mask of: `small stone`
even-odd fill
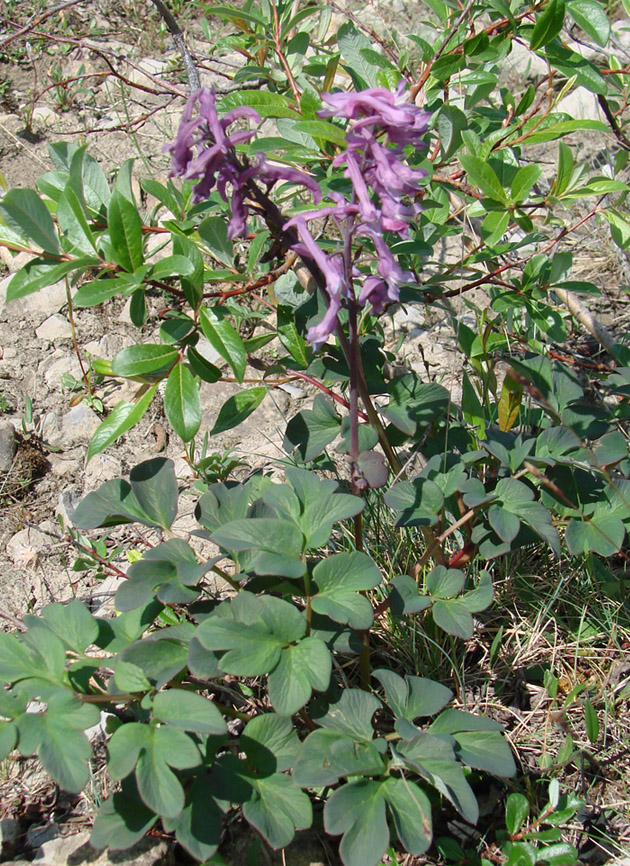
[[[5,473],[9,472],[12,466],[16,450],[16,444],[15,430],[13,426],[10,422],[4,422],[0,424],[0,472]]]
[[[7,360],[11,360],[16,358],[18,353],[16,348],[7,346],[3,348],[3,355],[2,359],[6,361]]]
[[[38,339],[47,341],[53,343],[72,339],[72,329],[70,324],[64,317],[59,314],[53,314],[40,325],[36,330],[36,334]]]
[[[59,825],[54,822],[50,822],[42,825],[32,825],[27,831],[25,839],[26,846],[32,849],[39,848],[46,843],[50,843],[51,840],[56,840],[59,834]]]
[[[40,366],[39,372],[45,371],[43,374],[47,385],[52,390],[60,390],[64,377],[70,376],[74,377],[77,381],[81,379],[81,368],[75,356],[64,353],[54,360],[49,357],[45,357]]]
[[[98,454],[91,459],[87,465],[85,471],[85,490],[93,490],[105,482],[122,476],[122,465],[121,461],[110,455],[102,454]]]
[[[15,851],[20,833],[20,826],[18,821],[13,818],[4,818],[0,820],[0,860],[6,860],[11,859]]]
[[[23,567],[36,562],[39,554],[50,546],[52,540],[48,534],[41,531],[35,527],[28,527],[15,534],[8,542],[6,548],[6,552],[11,561]]]
[[[81,442],[87,443],[101,423],[98,415],[83,402],[73,407],[64,415],[62,420],[63,440],[66,445]]]
[[[51,126],[55,124],[58,119],[58,116],[54,110],[49,107],[44,105],[40,105],[35,107],[32,114],[32,123],[42,126]]]
[[[90,834],[84,831],[71,836],[59,837],[47,842],[41,846],[32,862],[38,866],[67,866],[70,862],[74,866],[85,864],[92,866],[111,866],[112,862],[120,866],[165,866],[173,861],[168,855],[168,843],[146,837],[131,848],[123,851],[117,851],[111,858],[107,851],[98,852],[89,843]]]
[[[54,412],[48,412],[41,418],[40,425],[41,437],[43,442],[55,448],[61,447],[62,441],[62,435],[57,417]]]
[[[0,297],[3,302],[2,315],[13,321],[27,321],[37,326],[42,323],[53,314],[58,312],[67,303],[66,286],[63,280],[29,295],[6,303],[6,294],[1,292],[2,284],[0,284]]]
[[[81,493],[76,489],[69,489],[60,493],[56,510],[57,517],[61,517],[65,526],[71,526],[73,521],[73,514],[82,498]]]
[[[54,477],[61,479],[70,477],[76,474],[80,471],[82,465],[80,460],[69,458],[64,455],[49,454],[48,458],[51,468],[51,472]]]

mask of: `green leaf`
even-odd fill
[[[611,27],[610,20],[603,6],[594,0],[572,0],[567,5],[567,9],[570,15],[582,30],[601,47],[605,47],[610,37]]]
[[[189,276],[194,273],[195,267],[194,263],[189,259],[182,255],[170,255],[161,259],[152,265],[150,273],[152,279],[163,279],[175,276]]]
[[[282,716],[291,716],[304,706],[310,698],[313,690],[324,691],[328,688],[332,664],[330,652],[323,641],[314,637],[307,637],[295,645],[284,648],[277,665],[269,675],[269,699],[275,710]]]
[[[0,203],[0,215],[8,227],[46,252],[57,255],[61,252],[53,220],[45,204],[33,189],[14,188],[8,191]]]
[[[205,382],[213,383],[217,381],[221,378],[221,373],[220,369],[210,362],[193,347],[188,345],[187,352],[187,359],[193,373],[201,378]]]
[[[155,728],[149,728],[149,737],[139,755],[136,770],[136,778],[140,795],[144,803],[153,811],[168,818],[178,817],[185,805],[184,791],[177,777],[170,768],[185,769],[198,766],[201,762],[201,755],[193,740],[182,730],[166,725]]]
[[[353,80],[356,90],[377,86],[376,75],[378,68],[365,59],[360,49],[372,49],[371,42],[355,26],[352,22],[346,21],[339,28],[337,32],[337,42],[344,62]]]
[[[92,256],[96,249],[96,244],[91,230],[89,226],[81,203],[72,187],[68,184],[58,202],[56,215],[60,234],[66,241],[69,247]]]
[[[173,347],[161,344],[138,344],[124,348],[116,354],[112,362],[112,375],[123,377],[141,377],[162,378],[173,367],[178,357],[178,351]]]
[[[359,593],[373,588],[381,582],[381,575],[379,570],[371,559],[364,552],[356,551],[351,553],[339,553],[328,557],[317,564],[313,571],[312,579],[315,585],[315,592],[311,599],[312,609],[318,613],[325,615],[337,622],[349,624],[354,629],[368,629],[373,621],[372,606],[367,598]]]
[[[330,796],[324,807],[324,825],[326,832],[332,835],[344,834],[339,849],[344,866],[375,866],[380,862],[388,847],[390,836],[386,818],[385,799],[385,788],[382,782],[363,779],[343,785]]]
[[[509,795],[506,804],[505,819],[507,832],[511,835],[517,834],[528,818],[529,814],[529,803],[526,797],[519,793],[514,793]]]
[[[163,458],[154,458],[137,465],[130,471],[130,484],[122,479],[113,480],[102,485],[100,489],[87,495],[81,502],[73,514],[73,522],[78,528],[88,529],[136,521],[149,525],[169,529],[177,513],[178,490],[172,460]]]
[[[302,745],[292,770],[292,776],[296,784],[302,787],[311,787],[318,788],[334,784],[340,777],[355,775],[376,775],[383,772],[383,757],[373,742],[357,742],[350,737],[337,731],[328,729],[317,729],[308,735]]]
[[[230,268],[233,264],[234,255],[232,242],[227,238],[227,225],[225,219],[221,217],[209,217],[199,224],[197,231],[200,237],[211,254],[216,260]]]
[[[193,781],[186,795],[186,804],[173,827],[178,843],[184,847],[191,855],[200,861],[210,861],[219,846],[223,822],[223,813],[214,798],[214,790],[210,776],[206,772],[195,776]]]
[[[297,457],[304,462],[309,462],[322,453],[326,447],[338,436],[341,429],[341,422],[331,401],[318,393],[314,399],[312,409],[304,410],[293,417],[289,422],[286,429],[283,447],[288,453],[296,452]]]
[[[458,732],[453,735],[457,743],[456,752],[461,761],[472,767],[501,776],[510,777],[517,772],[509,745],[501,733],[497,731],[475,731],[473,732]]]
[[[444,505],[444,495],[438,485],[430,479],[419,477],[412,482],[404,480],[392,486],[385,495],[384,501],[391,508],[402,513],[396,522],[396,526],[432,525],[436,523]]]
[[[112,254],[115,262],[127,272],[133,272],[143,265],[143,253],[142,221],[136,208],[117,188],[112,194],[109,202],[107,214],[108,226],[112,247]]]
[[[445,103],[440,110],[437,117],[437,127],[440,137],[440,143],[442,150],[442,159],[447,161],[460,146],[462,142],[461,132],[468,127],[468,120],[466,115],[461,109]]]
[[[57,282],[72,271],[80,272],[91,267],[99,267],[99,260],[95,257],[85,257],[63,262],[59,262],[38,258],[31,260],[13,276],[7,287],[6,302],[15,300],[38,291]]]
[[[466,639],[472,638],[474,627],[472,617],[460,600],[456,600],[434,601],[432,609],[433,619],[438,626],[448,633]]]
[[[484,160],[479,157],[468,154],[463,154],[458,157],[461,164],[468,176],[469,181],[480,189],[484,196],[500,203],[507,204],[508,198],[497,175],[491,166]]]
[[[600,728],[597,714],[589,698],[586,698],[584,704],[586,732],[591,743],[595,743],[599,736],[599,732]]]
[[[214,616],[206,619],[199,627],[195,635],[206,649],[226,652],[220,662],[221,670],[240,676],[258,676],[272,671],[278,663],[284,647],[302,638],[306,630],[305,618],[292,604],[271,596],[257,597],[241,593],[237,601],[232,601],[230,608],[231,618]],[[242,612],[243,605],[247,605],[246,616]]]
[[[313,819],[311,802],[307,794],[297,788],[289,776],[277,773],[270,776],[251,780],[257,794],[243,805],[243,815],[249,823],[257,829],[272,847],[277,849],[286,847],[292,840],[296,829],[303,829],[310,827]]]
[[[442,739],[430,734],[422,734],[413,740],[404,741],[394,750],[406,765],[417,772],[452,802],[468,823],[476,824],[479,816],[479,807],[474,794],[467,782],[461,764],[456,762],[450,745]]]
[[[259,553],[252,565],[257,574],[272,574],[290,577],[302,577],[307,567],[301,559],[304,538],[294,524],[288,521],[269,518],[246,519],[232,521],[223,525],[212,534],[211,540],[225,549],[238,551],[253,550]]]
[[[96,849],[108,847],[112,850],[127,849],[142,839],[146,833],[157,821],[157,816],[147,808],[141,800],[134,779],[127,778],[122,783],[122,790],[116,792],[102,803],[96,816],[89,843]]]
[[[300,742],[291,720],[280,716],[274,713],[264,713],[249,721],[241,736],[240,745],[247,755],[249,761],[254,764],[261,774],[276,771],[281,772],[290,768],[293,764],[300,747]]]
[[[426,590],[432,597],[445,599],[457,595],[464,587],[466,578],[463,572],[457,569],[448,569],[443,566],[437,566],[426,576]]]
[[[156,694],[153,704],[153,716],[168,724],[183,730],[202,734],[221,735],[227,733],[227,728],[223,718],[213,702],[197,693],[186,691],[182,689],[171,689]]]
[[[257,387],[240,391],[226,400],[220,410],[210,435],[216,435],[237,426],[253,413],[263,400],[267,392],[267,387]]]
[[[184,362],[179,362],[173,368],[169,374],[164,393],[164,408],[167,419],[183,442],[187,442],[193,439],[200,427],[202,416],[201,403],[198,384]]]
[[[372,741],[373,735],[372,718],[377,709],[381,708],[381,702],[376,696],[360,689],[350,689],[346,688],[342,693],[339,699],[335,704],[331,704],[326,714],[317,721],[323,727],[343,733],[359,741]]]
[[[73,298],[73,302],[75,306],[84,308],[98,305],[120,293],[126,293],[129,289],[129,283],[126,279],[118,278],[112,279],[99,279],[86,283],[79,287]]]
[[[390,397],[389,405],[381,410],[382,414],[404,433],[409,436],[417,436],[424,432],[426,428],[438,418],[444,416],[448,408],[450,397],[449,392],[440,385],[422,383],[419,376],[413,372],[394,378],[388,386]]]
[[[218,101],[218,110],[220,115],[238,106],[247,106],[255,109],[262,118],[274,117],[279,118],[285,117],[300,118],[289,99],[281,94],[262,90],[238,90],[224,96]],[[216,7],[213,7],[213,13],[216,13]]]
[[[305,340],[299,333],[296,326],[294,312],[292,308],[283,304],[279,304],[277,308],[277,331],[280,341],[290,354],[293,359],[304,368],[308,367],[312,359],[312,351]]]
[[[334,123],[317,119],[307,120],[297,122],[293,127],[296,131],[305,133],[315,138],[318,138],[345,148],[346,144],[346,131]]]
[[[564,22],[565,8],[565,4],[564,0],[550,0],[544,11],[537,17],[537,19],[530,37],[530,47],[533,52],[553,41],[560,32]]]
[[[93,435],[88,448],[86,463],[90,461],[95,455],[101,452],[139,422],[152,402],[157,386],[156,384],[148,390],[135,402],[120,401],[108,416],[99,426]]]
[[[239,334],[219,310],[219,308],[201,307],[200,312],[200,322],[203,333],[217,352],[231,367],[238,381],[242,382],[247,362],[246,354],[242,339]]]
[[[89,781],[89,768],[88,761],[92,754],[92,748],[87,738],[82,731],[98,723],[99,713],[96,707],[83,704],[73,695],[63,688],[49,698],[47,713],[25,713],[16,720],[19,733],[19,748],[22,754],[28,755],[36,751],[42,765],[62,788],[73,793],[79,793]]]
[[[83,653],[90,644],[94,643],[98,635],[98,624],[83,602],[76,599],[66,604],[53,603],[44,607],[41,614],[43,622],[49,628],[64,642],[69,649],[79,654]]]
[[[392,814],[396,831],[401,842],[409,853],[417,856],[423,854],[430,846],[432,838],[431,804],[425,793],[414,783],[404,778],[395,778],[391,777],[384,782],[384,795]]]
[[[626,532],[623,522],[617,517],[613,515],[603,515],[599,517],[593,517],[588,521],[571,519],[566,529],[565,538],[569,552],[573,556],[594,552],[606,557],[611,556],[618,552],[623,544]]]
[[[517,172],[514,177],[511,184],[511,197],[513,201],[519,202],[525,199],[532,188],[540,178],[542,171],[542,166],[533,163],[521,167]]]
[[[387,669],[378,669],[373,671],[373,675],[384,687],[386,700],[395,716],[412,722],[418,717],[435,715],[452,699],[453,695],[452,691],[438,682],[423,678],[411,676],[402,677]]]
[[[338,521],[354,517],[363,510],[365,503],[360,497],[348,494],[338,493],[320,493],[317,497],[307,501],[301,518],[297,521],[301,527],[308,547],[315,548],[326,544],[331,536],[333,524]]]

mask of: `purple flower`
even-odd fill
[[[261,118],[254,109],[243,106],[228,111],[220,121],[216,109],[216,95],[214,89],[202,88],[191,95],[184,110],[175,143],[164,149],[171,154],[172,160],[171,176],[181,176],[187,180],[199,180],[193,189],[193,202],[207,198],[217,181],[217,176],[223,174],[219,181],[224,189],[227,180],[232,180],[234,175],[228,159],[233,148],[238,144],[248,141],[255,135],[255,131],[241,130],[228,135],[226,131],[230,125],[240,118],[249,118],[260,124]],[[198,104],[198,117],[193,120],[194,106]]]
[[[371,274],[364,281],[359,297],[359,304],[362,306],[369,302],[373,313],[378,314],[382,312],[387,302],[391,301],[388,288],[385,282],[380,278]]]
[[[401,81],[395,94],[384,88],[372,88],[354,93],[322,94],[322,100],[327,107],[317,113],[322,117],[338,117],[357,121],[353,127],[355,131],[363,127],[377,125],[386,130],[390,141],[399,145],[410,144],[420,145],[422,137],[428,129],[429,113],[425,112],[414,104],[406,100],[405,83]]]

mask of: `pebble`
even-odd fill
[[[126,851],[116,851],[111,857],[107,851],[97,852],[89,843],[90,833],[81,832],[75,835],[55,838],[42,845],[33,860],[34,866],[66,866],[70,863],[74,866],[85,864],[92,866],[110,866],[113,862],[119,866],[155,866],[171,863],[173,859],[168,857],[168,846],[166,842],[147,837]]]
[[[59,831],[59,825],[53,821],[48,823],[39,825],[31,825],[26,833],[25,841],[26,847],[33,849],[39,848],[44,844],[58,837]]]
[[[41,531],[35,527],[28,527],[16,533],[8,542],[6,548],[6,552],[11,561],[18,564],[25,564],[25,560],[28,554],[32,553],[34,555],[47,549],[50,545],[52,540],[49,535]]]
[[[88,443],[101,422],[97,414],[83,402],[73,407],[63,416],[62,421],[63,441],[66,446],[80,442]]]
[[[18,821],[13,818],[2,818],[0,821],[0,859],[5,860],[10,858],[16,849],[18,839],[20,832],[20,826]]]
[[[53,314],[40,325],[36,330],[36,334],[39,339],[54,343],[72,338],[72,329],[70,324],[67,319],[59,314]]]
[[[67,299],[65,282],[61,281],[40,290],[34,293],[18,299],[6,302],[6,289],[10,277],[0,282],[0,299],[2,303],[2,309],[0,315],[14,321],[26,320],[36,326],[41,324],[52,315],[58,312],[66,303]]]
[[[12,467],[17,445],[14,426],[9,422],[4,422],[0,424],[0,473],[8,473]]]

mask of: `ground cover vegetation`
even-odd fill
[[[453,863],[572,864],[592,850],[606,858],[624,851],[614,816],[628,814],[627,787],[611,810],[596,809],[591,793],[628,748],[628,678],[619,662],[630,632],[624,579],[630,506],[630,346],[590,311],[605,287],[574,272],[573,240],[594,225],[603,227],[622,257],[630,246],[628,196],[630,50],[620,8],[590,0],[466,3],[431,0],[419,25],[388,40],[330,4],[155,5],[183,51],[183,68],[172,72],[179,93],[189,90],[175,138],[164,142],[171,176],[162,183],[128,160],[108,176],[87,145],[65,141],[49,145],[50,167],[31,188],[7,188],[0,202],[0,245],[31,256],[8,284],[7,301],[22,299],[64,279],[70,313],[125,298],[139,339],[110,358],[93,358],[75,388],[105,416],[87,448],[87,461],[119,442],[158,400],[195,473],[197,536],[214,544],[216,554],[201,561],[191,541],[171,531],[183,498],[172,460],[154,456],[84,497],[65,532],[82,550],[79,568],[115,568],[124,578],[115,595],[115,617],[97,616],[79,599],[26,614],[15,631],[0,633],[0,755],[36,756],[62,789],[77,794],[89,785],[92,748],[86,734],[107,711],[106,793],[95,814],[92,845],[127,848],[157,827],[197,860],[220,864],[224,829],[240,815],[271,850],[285,849],[298,831],[314,826],[336,839],[344,866],[440,859]],[[245,422],[276,387],[296,380],[312,387],[313,403],[287,420],[281,471],[272,474],[212,450],[212,438]],[[451,323],[461,361],[458,385],[446,388],[437,371],[397,367],[396,313],[429,306]],[[513,749],[515,718],[499,710],[505,668],[517,669],[547,702],[543,741]],[[171,13],[200,20],[217,53],[237,50],[244,59],[227,91],[205,86]],[[106,555],[109,530],[134,523],[155,532],[123,573]],[[228,378],[243,386],[220,407],[212,430],[202,430],[201,392]],[[517,49],[545,67],[533,83],[501,84],[501,63]],[[110,376],[138,383],[135,395],[105,414],[94,385]],[[83,96],[84,72],[69,82],[55,68],[53,86],[61,111]],[[160,292],[166,305],[157,343],[142,338],[150,299]],[[599,116],[576,119],[565,100],[575,94],[594,96]],[[587,358],[574,346],[577,327],[585,328],[595,345]],[[527,653],[540,642],[550,651],[531,664]],[[203,336],[216,352],[215,364],[197,348]],[[502,808],[487,813],[489,785]],[[515,725],[528,737],[526,714]]]

